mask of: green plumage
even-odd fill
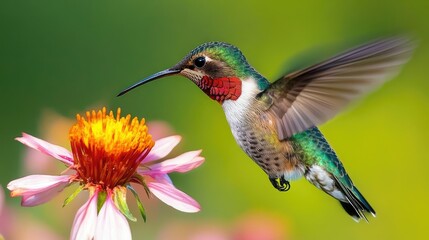
[[[323,172],[319,174],[318,178],[328,177],[328,178],[334,179],[333,189],[329,186],[321,184],[314,184],[329,194],[339,199],[341,204],[346,211],[357,220],[360,218],[366,219],[364,212],[368,212],[375,216],[375,211],[366,200],[353,183],[336,154],[317,127],[313,127],[303,132],[296,134],[291,137],[291,141],[293,142],[295,152],[300,156],[302,162],[309,166],[307,171],[311,171],[311,166],[317,166],[326,171],[326,176],[323,176]],[[333,194],[334,191],[339,191],[343,195],[345,199],[338,198],[338,194]],[[307,172],[306,175],[312,174]]]
[[[316,126],[310,129],[292,136],[291,139],[294,144],[294,149],[301,157],[303,162],[307,165],[311,165],[316,164],[324,167],[328,172],[332,174],[338,178],[343,178],[346,173],[344,168],[341,163],[338,159],[334,151],[330,146],[322,134]],[[345,180],[345,184],[349,185],[348,184],[349,180]]]

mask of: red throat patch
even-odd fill
[[[199,83],[199,87],[211,98],[215,100],[221,104],[226,100],[237,100],[241,94],[242,88],[242,83],[240,79],[236,77],[225,77],[213,79],[207,76],[204,76]]]

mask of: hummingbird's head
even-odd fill
[[[121,92],[118,96],[122,95],[131,90],[137,87],[153,80],[172,75],[181,75],[189,79],[193,82],[211,98],[221,103],[226,100],[237,100],[241,94],[242,81],[257,73],[248,63],[239,49],[233,45],[221,42],[209,42],[201,45],[193,50],[178,63],[172,67],[154,74],[142,80]]]
[[[188,78],[198,85],[198,80],[199,82],[204,75],[214,79],[224,77],[233,77],[244,78],[250,74],[250,69],[251,69],[244,56],[238,48],[230,44],[222,42],[209,42],[201,45],[194,49],[177,64],[173,68],[181,69],[180,74]]]

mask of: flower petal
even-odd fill
[[[99,216],[98,216],[94,240],[107,240],[112,239],[116,240],[121,239],[127,240],[127,239],[131,240],[132,239],[131,235],[131,231],[128,222],[124,216],[117,208],[113,203],[111,194],[108,195],[105,202],[99,213]]]
[[[69,184],[70,180],[70,176],[66,175],[57,176],[45,175],[31,175],[18,179],[14,180],[9,183],[7,187],[11,192],[11,197],[19,196],[23,196],[21,203],[22,206],[33,206],[41,204],[47,202],[55,196],[60,192]]]
[[[201,150],[196,150],[198,151],[192,151],[184,153],[181,155],[174,158],[170,159],[151,165],[149,169],[145,169],[145,170],[150,176],[151,172],[155,173],[158,172],[162,173],[179,172],[186,172],[191,170],[199,166],[204,162],[204,158],[200,156]]]
[[[173,183],[171,179],[168,174],[166,174],[162,173],[162,174],[155,175],[154,178],[157,180],[155,181],[161,182],[165,182],[170,184],[174,184]]]
[[[41,139],[37,138],[25,133],[24,132],[22,137],[20,137],[16,138],[16,140],[32,148],[51,156],[59,160],[65,164],[69,166],[73,164],[73,157],[70,151],[60,146],[52,144]]]
[[[192,198],[183,192],[174,187],[175,186],[167,182],[148,182],[147,184],[150,190],[155,196],[168,205],[178,210],[191,213],[200,211],[200,205]]]
[[[94,237],[97,221],[97,207],[98,191],[96,190],[86,203],[80,208],[76,214],[72,227],[70,239],[74,240],[87,239],[93,239]]]
[[[181,140],[181,136],[176,135],[174,136],[166,137],[158,140],[156,141],[154,146],[149,153],[141,163],[145,163],[163,158],[164,157],[169,154],[172,150]]]
[[[0,185],[0,216],[2,216],[2,211],[5,205],[5,201],[4,192],[2,185]]]

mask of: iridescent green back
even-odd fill
[[[348,187],[352,187],[352,183],[345,170],[342,164],[339,160],[336,154],[317,127],[313,127],[303,132],[296,134],[291,137],[296,153],[299,154],[303,162],[307,165],[311,165],[316,164],[322,166],[329,172],[335,176],[343,184]]]

